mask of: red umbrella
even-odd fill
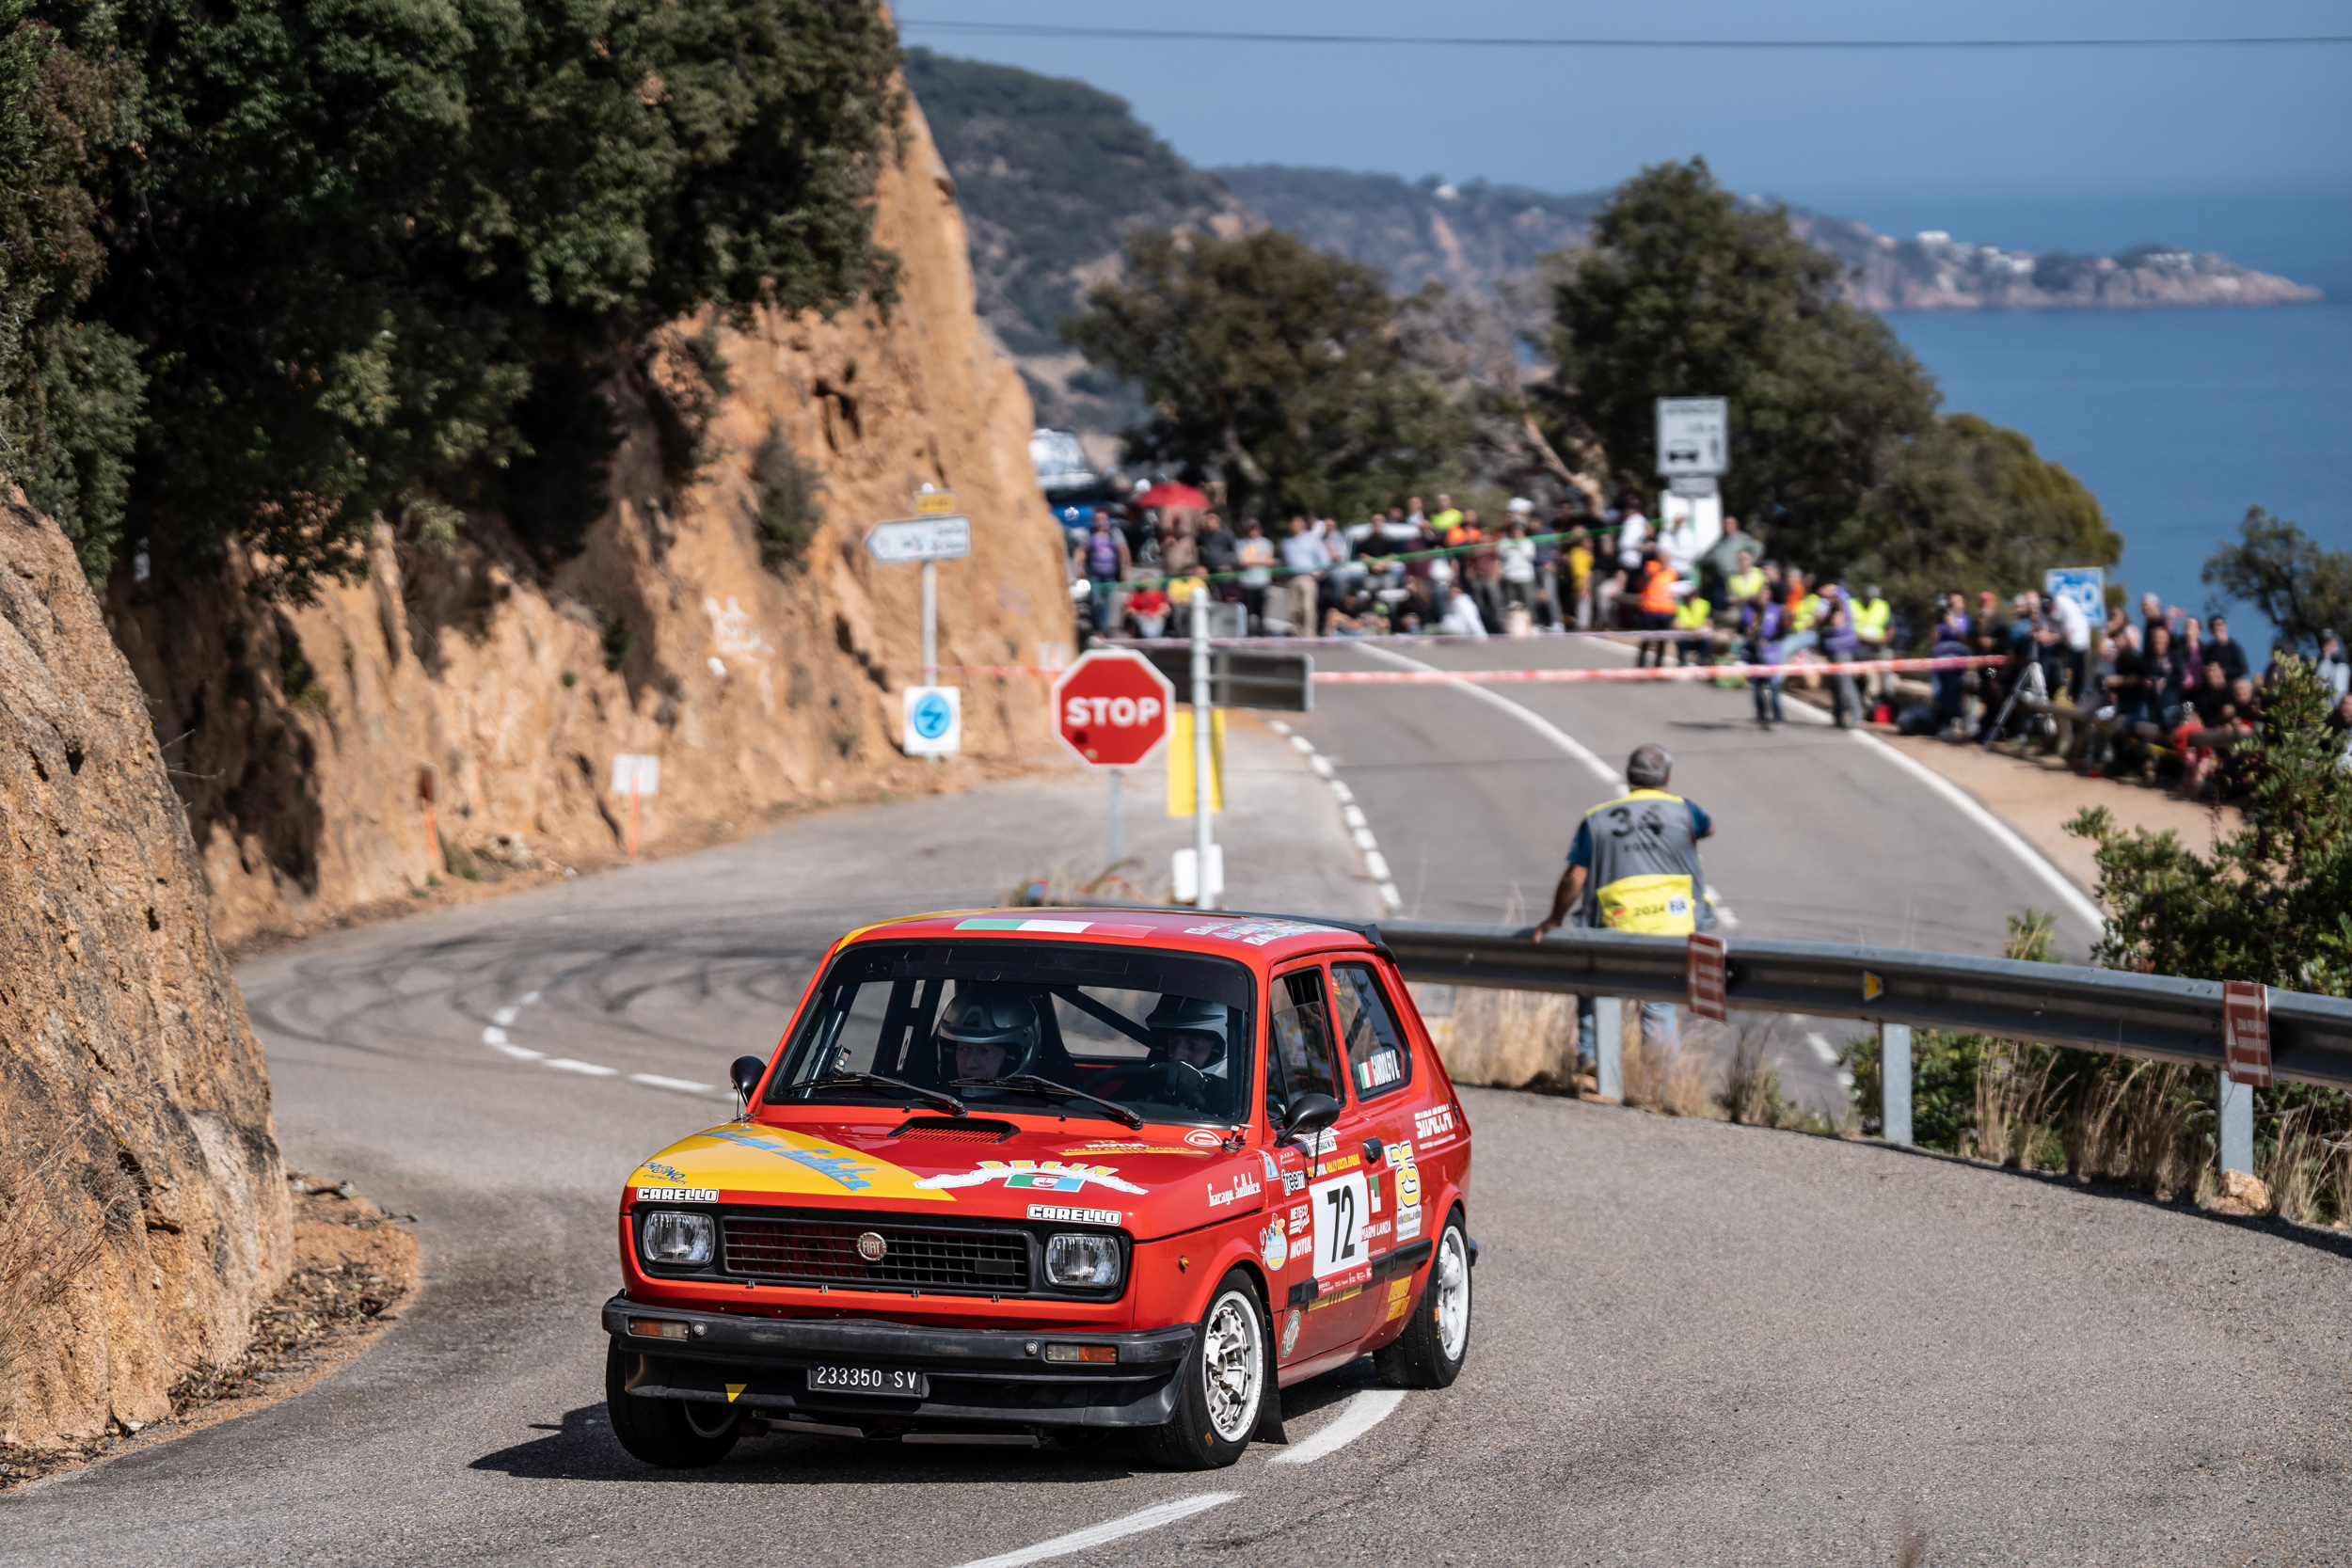
[[[1138,499],[1139,505],[1155,508],[1202,510],[1209,506],[1209,499],[1203,492],[1194,487],[1176,482],[1161,482],[1144,492]]]

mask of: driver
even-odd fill
[[[1041,1036],[1035,1001],[1020,989],[1004,984],[964,983],[946,1009],[936,1031],[937,1037],[953,1048],[956,1080],[975,1080],[1009,1077],[1035,1071],[1041,1047]]]
[[[1166,994],[1144,1022],[1153,1037],[1152,1061],[1148,1072],[1162,1101],[1206,1114],[1227,1101],[1226,1058],[1229,1010],[1224,1004]]]

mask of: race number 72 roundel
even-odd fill
[[[1127,650],[1094,650],[1085,654],[1057,679],[1053,691],[1056,733],[1083,760],[1095,767],[1124,768],[1138,765],[1166,736],[1173,696],[1173,686],[1139,654]]]

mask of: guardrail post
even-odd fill
[[[1624,1004],[1620,998],[1597,996],[1594,1001],[1597,1059],[1597,1091],[1600,1096],[1621,1101],[1623,1098],[1622,1054]]]
[[[1913,1098],[1912,1027],[1907,1024],[1882,1022],[1879,1027],[1883,1101],[1883,1135],[1887,1142],[1906,1146],[1913,1145]]]
[[[2236,1081],[2226,1069],[2217,1074],[2219,1086],[2218,1115],[2221,1170],[2253,1174],[2253,1087]]]

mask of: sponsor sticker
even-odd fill
[[[1396,1169],[1396,1201],[1400,1210],[1419,1206],[1421,1199],[1421,1186],[1416,1164],[1406,1164]]]
[[[1289,1261],[1289,1249],[1285,1221],[1279,1216],[1268,1222],[1261,1235],[1261,1260],[1269,1273],[1279,1273]]]
[[[1113,1226],[1120,1224],[1123,1217],[1121,1211],[1061,1206],[1033,1203],[1027,1206],[1028,1219],[1053,1222]]]
[[[1415,1111],[1416,1136],[1425,1139],[1440,1137],[1454,1131],[1456,1120],[1451,1104]]]
[[[1398,1210],[1394,1222],[1394,1241],[1400,1244],[1419,1237],[1422,1233],[1423,1226],[1423,1209],[1419,1205]]]
[[[922,1189],[961,1189],[1000,1180],[1007,1188],[1057,1192],[1076,1192],[1090,1182],[1137,1196],[1148,1189],[1118,1178],[1115,1167],[1073,1164],[1057,1160],[1041,1161],[1016,1160],[1009,1162],[982,1161],[977,1170],[942,1174],[919,1179],[913,1185]]]
[[[1367,1242],[1376,1241],[1390,1235],[1394,1222],[1386,1220],[1373,1222],[1365,1227],[1364,1234]]]
[[[1261,1149],[1260,1153],[1263,1164],[1265,1179],[1269,1184],[1277,1180],[1281,1173],[1272,1153]]]
[[[1282,1181],[1283,1191],[1287,1194],[1295,1194],[1304,1190],[1306,1183],[1306,1174],[1302,1171],[1287,1170],[1282,1173]]]
[[[1321,1162],[1320,1170],[1325,1174],[1354,1169],[1362,1164],[1360,1156],[1352,1153],[1344,1155],[1335,1155]]]
[[[691,1180],[686,1174],[668,1164],[648,1161],[642,1168],[652,1172],[656,1175],[666,1179],[674,1184],[682,1186],[691,1184]]]
[[[1343,1291],[1352,1293],[1369,1282],[1371,1275],[1370,1265],[1366,1263],[1344,1273],[1318,1281],[1318,1293],[1327,1299]]]
[[[1289,1212],[1289,1227],[1294,1235],[1304,1232],[1311,1223],[1312,1204],[1300,1203],[1293,1205]]]
[[[1211,923],[1184,928],[1184,934],[1235,941],[1250,945],[1262,947],[1281,937],[1316,934],[1338,934],[1334,928],[1305,923],[1276,920]]]
[[[1292,1354],[1296,1344],[1303,1321],[1303,1312],[1298,1308],[1293,1307],[1288,1312],[1281,1334],[1280,1347],[1281,1354],[1286,1357]]]
[[[1223,1135],[1210,1129],[1195,1128],[1183,1134],[1184,1143],[1198,1148],[1216,1148],[1223,1143]]]
[[[659,1202],[716,1203],[719,1199],[719,1192],[714,1189],[697,1188],[681,1186],[672,1187],[641,1186],[636,1190],[639,1202]]]
[[[1409,1307],[1409,1294],[1410,1277],[1406,1275],[1394,1278],[1390,1285],[1385,1321],[1392,1321],[1405,1315]]]
[[[1194,1153],[1195,1149],[1171,1146],[1163,1146],[1138,1142],[1098,1140],[1058,1150],[1060,1154],[1067,1156],[1105,1153]]]
[[[1235,1204],[1245,1197],[1253,1197],[1263,1190],[1261,1184],[1247,1169],[1233,1172],[1231,1186],[1221,1190],[1212,1182],[1208,1189],[1208,1205],[1213,1208]]]

